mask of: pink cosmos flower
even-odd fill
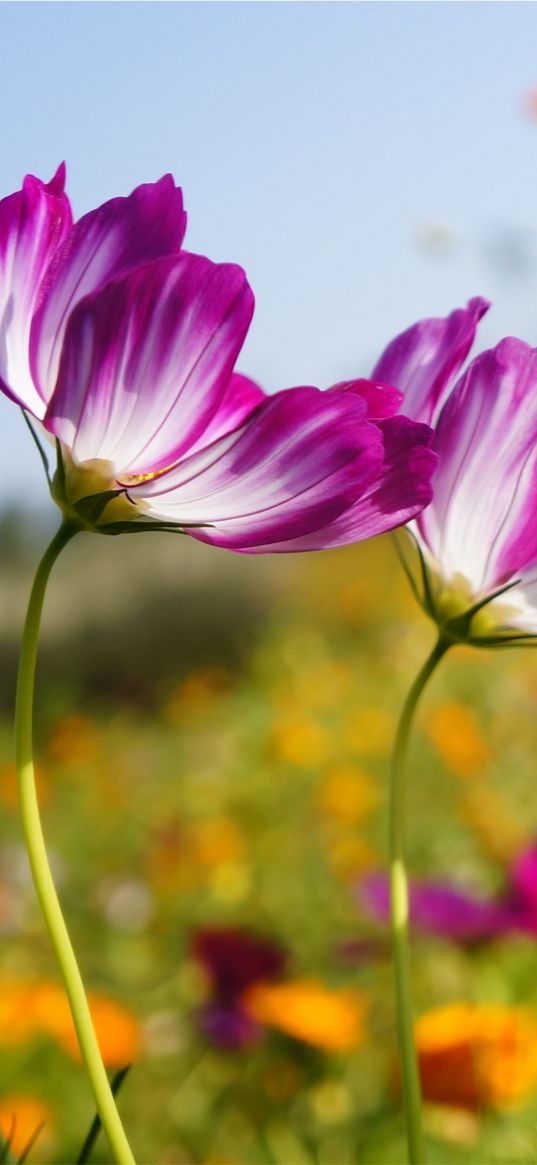
[[[533,843],[518,854],[506,874],[505,885],[501,892],[489,898],[480,897],[455,887],[446,881],[413,881],[409,888],[411,920],[418,930],[450,939],[463,945],[492,940],[510,935],[523,934],[535,938],[537,934],[537,844]],[[381,921],[389,918],[389,886],[387,877],[381,873],[369,875],[359,886],[360,899],[370,914]]]
[[[325,392],[302,386],[270,396],[233,370],[253,313],[253,297],[242,269],[182,251],[185,222],[181,193],[170,176],[136,189],[128,198],[114,198],[74,223],[65,190],[63,166],[48,185],[29,175],[21,190],[0,202],[0,388],[57,441],[58,469],[52,485],[53,496],[72,522],[108,533],[160,527],[183,529],[200,540],[241,551],[312,549],[354,541],[405,522],[431,500],[430,480],[435,461],[428,427],[396,415],[402,396],[395,389],[358,380]]]
[[[374,378],[396,384],[405,392],[404,409],[412,418],[433,424],[436,430],[433,446],[440,460],[434,478],[434,500],[412,526],[427,567],[429,595],[425,599],[437,617],[451,617],[490,602],[491,598],[503,590],[508,590],[488,611],[481,634],[492,641],[499,631],[503,642],[514,642],[537,632],[537,351],[516,338],[503,339],[496,347],[477,356],[453,387],[453,383],[474,339],[477,323],[489,305],[478,297],[445,319],[424,319],[393,340],[375,366]]]

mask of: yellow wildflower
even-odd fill
[[[329,738],[324,728],[314,720],[300,715],[284,717],[274,726],[272,737],[272,743],[274,751],[278,759],[298,768],[307,768],[316,767],[325,761],[330,749]]]

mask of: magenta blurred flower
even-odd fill
[[[514,338],[503,339],[495,349],[483,352],[475,358],[453,388],[453,382],[474,339],[477,323],[489,305],[484,299],[474,299],[445,319],[422,320],[391,342],[374,369],[374,377],[397,385],[405,392],[404,409],[412,418],[432,423],[436,430],[433,447],[439,456],[432,502],[412,526],[425,563],[425,604],[440,624],[448,625],[456,637],[478,636],[481,642],[517,642],[537,632],[537,524],[535,502],[537,487],[537,350]],[[470,628],[468,612],[472,608],[481,612]],[[505,590],[509,591],[489,608],[491,599]]]
[[[525,934],[537,937],[537,843],[520,854],[507,872],[505,886],[501,893],[488,899],[478,897],[459,889],[444,881],[412,881],[409,892],[411,920],[417,929],[465,944],[494,939],[510,934]],[[386,876],[380,873],[370,875],[361,882],[359,892],[361,902],[372,916],[383,921],[389,918],[389,884]]]
[[[410,885],[409,894],[411,920],[418,930],[452,939],[463,944],[492,938],[505,933],[507,920],[505,912],[495,901],[481,900],[440,881],[414,881]],[[389,915],[389,881],[383,873],[367,876],[361,884],[359,890],[360,899],[365,908],[375,918],[388,921]]]
[[[181,529],[206,542],[246,551],[311,549],[354,541],[407,521],[431,499],[430,478],[435,461],[428,428],[395,415],[402,397],[396,390],[358,380],[329,392],[302,386],[267,397],[257,385],[233,371],[253,313],[253,296],[241,267],[216,263],[181,250],[185,224],[181,193],[169,175],[88,213],[74,225],[61,167],[48,185],[29,175],[20,191],[0,202],[0,387],[57,440],[58,468],[52,487],[54,498],[71,521],[110,533],[156,526]]]
[[[235,1050],[251,1044],[261,1034],[261,1030],[244,1009],[241,1002],[245,991],[255,983],[269,981],[279,977],[285,967],[287,956],[283,949],[274,941],[254,934],[244,929],[229,927],[206,927],[194,932],[190,944],[193,957],[201,964],[209,980],[211,999],[198,1012],[198,1021],[203,1034],[211,1043],[225,1050]]]

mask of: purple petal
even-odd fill
[[[509,928],[514,932],[535,936],[537,932],[537,845],[533,844],[530,848],[521,852],[516,859],[509,873],[508,883],[505,891],[499,900],[499,905],[503,911]]]
[[[332,386],[329,391],[348,391],[353,392],[362,397],[367,406],[367,415],[369,420],[381,420],[392,416],[397,413],[403,400],[403,393],[397,389],[374,380],[360,379],[344,381]]]
[[[197,1016],[199,1027],[202,1034],[209,1043],[223,1051],[233,1052],[249,1047],[261,1037],[263,1029],[244,1012],[238,1008],[228,1008],[210,1003],[198,1009]]]
[[[113,199],[87,214],[78,221],[55,257],[47,273],[47,290],[33,324],[30,338],[32,374],[44,400],[49,401],[55,386],[63,340],[70,313],[85,296],[98,292],[111,280],[150,260],[177,253],[183,239],[186,223],[181,190],[175,186],[172,176],[167,174],[157,183],[138,186],[129,197]]]
[[[272,939],[237,927],[208,927],[200,928],[193,933],[190,944],[193,956],[203,966],[211,981],[214,997],[229,1006],[237,1001],[247,988],[256,982],[271,979],[278,976],[284,969],[287,957],[282,947]]]
[[[207,528],[188,531],[200,540],[237,550],[273,550],[272,544],[293,539],[322,526],[352,504],[378,472],[383,456],[381,435],[378,427],[364,420],[365,404],[352,393],[323,393],[312,387],[290,389],[265,399],[240,428],[172,468],[168,473],[128,490],[132,497],[142,496],[152,516],[182,524],[211,524]]]
[[[487,300],[477,297],[470,300],[465,309],[457,309],[445,318],[427,319],[420,321],[396,337],[387,347],[374,368],[373,379],[396,386],[405,393],[404,412],[413,419],[431,423],[436,419],[447,394],[473,343],[478,322],[491,305]]]
[[[233,373],[228,382],[226,389],[216,412],[196,443],[189,448],[189,455],[210,444],[233,430],[243,423],[246,419],[261,402],[266,399],[266,395],[262,388],[253,381],[240,373]]]
[[[428,426],[417,424],[399,415],[380,422],[377,427],[383,438],[384,448],[383,463],[357,500],[342,513],[322,528],[280,546],[265,547],[269,550],[290,550],[303,551],[339,547],[371,537],[406,523],[428,505],[432,496],[431,477],[438,461],[430,446],[433,434]]]
[[[447,579],[461,573],[469,580],[475,593],[494,589],[537,562],[537,523],[535,519],[537,488],[537,353],[521,341],[506,338],[493,350],[478,356],[458,383],[443,410],[438,426],[434,446],[439,458],[433,502],[418,520],[418,529]],[[517,602],[515,590],[505,599],[509,604]]]
[[[521,853],[516,860],[510,874],[510,889],[506,896],[506,907],[509,911],[517,928],[533,934],[537,934],[537,845]]]
[[[64,192],[65,168],[62,164],[48,185],[30,175],[25,178],[22,190],[0,201],[0,388],[23,407],[41,419],[45,410],[45,404],[32,379],[29,361],[29,341],[32,318],[38,302],[43,278],[50,260],[71,229],[72,219],[70,204]]]
[[[177,460],[194,443],[211,423],[223,398],[224,416],[233,418],[233,404],[229,402],[228,382],[253,312],[253,297],[242,269],[231,265],[214,265],[206,258],[185,254],[152,262],[109,284],[101,293],[84,301],[73,312],[67,328],[57,387],[47,412],[46,427],[70,447],[79,461],[102,457],[113,462],[121,479],[155,472]],[[240,400],[234,412],[240,414],[248,394],[251,405],[253,393],[238,382]]]
[[[504,909],[493,901],[480,900],[440,882],[422,882],[415,882],[411,885],[409,893],[411,921],[418,929],[463,943],[492,938],[506,933],[512,928]],[[384,874],[368,876],[360,885],[360,896],[363,903],[373,916],[381,920],[389,919],[389,880]]]

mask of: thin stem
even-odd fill
[[[46,551],[37,570],[30,597],[22,641],[18,676],[15,721],[17,771],[23,829],[35,886],[50,939],[59,965],[69,1002],[83,1059],[90,1081],[96,1106],[114,1158],[118,1165],[134,1165],[134,1159],[116,1107],[98,1044],[82,980],[56,891],[49,863],[41,823],[35,783],[33,760],[32,721],[35,672],[42,607],[50,571],[61,551],[77,531],[77,527],[64,522]]]
[[[411,1165],[423,1165],[426,1159],[421,1123],[421,1091],[418,1065],[414,1039],[409,945],[408,908],[408,894],[405,851],[405,763],[409,735],[418,702],[427,682],[451,644],[440,637],[411,687],[402,710],[394,745],[391,768],[389,833],[391,906],[390,910],[395,976],[398,1033],[407,1131],[408,1153]]]

